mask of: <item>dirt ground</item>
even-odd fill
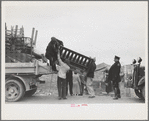
[[[17,102],[12,102],[15,103],[20,104],[24,103],[31,104],[89,104],[112,103],[144,103],[144,101],[139,99],[134,93],[135,92],[131,89],[125,88],[123,83],[120,84],[121,95],[122,97],[121,99],[117,100],[116,101],[111,98],[115,95],[114,94],[112,91],[108,96],[107,93],[105,91],[105,85],[98,82],[94,82],[94,86],[96,97],[94,98],[88,98],[89,95],[84,94],[83,96],[70,96],[68,91],[68,93],[67,100],[58,100],[57,82],[57,75],[55,74],[51,75],[45,75],[41,77],[40,76],[40,80],[42,80],[46,82],[42,84],[38,83],[38,88],[36,92],[33,96],[29,97],[25,97],[19,101]]]
[[[97,82],[95,83],[94,84],[95,93],[96,97],[94,98],[88,98],[89,95],[84,94],[83,96],[70,96],[68,91],[68,95],[66,100],[58,100],[57,82],[57,75],[55,74],[51,75],[45,75],[41,77],[40,76],[40,80],[42,80],[46,82],[43,84],[38,83],[38,88],[36,92],[33,96],[29,97],[23,97],[20,101],[16,102],[10,102],[8,103],[19,104],[98,104],[120,103],[143,103],[146,101],[141,100],[134,94],[134,90],[126,88],[125,88],[123,83],[120,84],[121,96],[121,97],[123,97],[118,100],[113,100],[114,93],[112,91],[108,96],[106,92],[105,93],[104,85],[100,85],[100,83],[97,84]]]
[[[45,84],[42,84],[38,83],[38,88],[35,94],[33,95],[42,95],[40,96],[54,95],[54,96],[58,95],[57,86],[57,74],[52,74],[54,75],[42,75],[44,76],[40,77],[40,81],[41,80],[45,81]],[[124,97],[132,97],[137,98],[137,96],[135,94],[133,89],[127,88],[125,87],[123,82],[121,82],[120,85],[121,95]],[[94,89],[96,96],[106,95],[104,94],[106,94],[105,90],[105,86],[104,83],[102,83],[98,81],[94,81],[93,84],[94,82]],[[111,97],[113,94],[113,92],[111,92]]]

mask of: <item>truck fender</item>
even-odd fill
[[[25,89],[25,91],[29,90],[29,86],[22,77],[15,75],[11,75],[10,77],[5,80],[7,81],[11,79],[17,79],[21,81],[24,85]]]
[[[139,80],[138,85],[138,86],[142,86],[140,85],[145,84],[145,76],[144,76]]]

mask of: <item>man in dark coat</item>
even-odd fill
[[[115,62],[111,67],[109,70],[109,79],[107,80],[112,81],[113,85],[113,89],[115,94],[115,97],[112,99],[116,99],[121,98],[120,94],[119,83],[121,81],[120,76],[120,71],[121,65],[119,61],[120,57],[116,56],[115,56],[114,60]]]
[[[66,95],[68,95],[68,84],[69,86],[69,90],[71,97],[73,94],[73,89],[72,91],[73,87],[73,81],[72,77],[73,79],[72,74],[72,70],[69,70],[66,74]]]
[[[50,64],[51,67],[52,65],[52,70],[54,71],[58,71],[56,69],[56,64],[55,63],[57,60],[57,55],[59,46],[63,46],[63,42],[59,40],[54,37],[52,37],[51,40],[48,45],[46,49],[46,53],[45,56],[48,60],[49,58]]]
[[[108,73],[109,75],[109,70],[107,68],[105,71],[105,82],[106,86],[105,86],[107,94],[108,96],[110,91],[111,93],[112,89],[111,81],[107,80],[110,79],[107,77],[109,77]]]

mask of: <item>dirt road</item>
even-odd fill
[[[103,103],[101,104],[118,103],[144,103],[145,101],[138,99],[140,98],[134,97],[123,97],[117,100],[113,100],[111,96],[104,95],[98,96],[97,96],[94,98],[88,98],[88,95],[80,96],[67,96],[67,99],[65,100],[58,100],[58,97],[55,95],[46,95],[48,96],[42,95],[44,96],[40,95],[35,95],[31,97],[25,97],[21,100],[17,102],[11,102],[14,104],[99,104]]]
[[[58,75],[53,75],[53,77],[51,77],[51,75],[41,77],[47,82],[44,84],[38,84],[38,88],[36,92],[33,96],[29,97],[22,97],[24,98],[17,102],[7,102],[5,103],[20,104],[101,104],[120,103],[143,103],[146,101],[141,100],[134,94],[134,90],[127,89],[121,86],[121,94],[122,98],[118,100],[113,100],[112,97],[114,93],[112,91],[111,93],[108,97],[105,92],[104,94],[103,91],[103,90],[98,88],[95,92],[96,96],[95,98],[88,98],[88,95],[78,96],[70,96],[68,95],[66,100],[58,100],[57,81],[56,82],[57,76]]]

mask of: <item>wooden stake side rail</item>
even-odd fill
[[[74,51],[62,46],[60,48],[60,54],[62,59],[68,59],[70,62],[70,66],[77,69],[81,69],[79,70],[82,71],[88,72],[90,68],[93,61],[94,60],[90,58]]]
[[[11,73],[28,73],[35,74],[36,67],[34,63],[5,63],[5,72],[6,74]]]
[[[41,64],[37,61],[36,61],[32,63],[5,63],[5,73],[8,74],[26,74],[24,73],[28,74],[32,74],[36,75],[43,74],[48,74],[52,73],[51,67],[47,66],[45,62],[45,64]]]

